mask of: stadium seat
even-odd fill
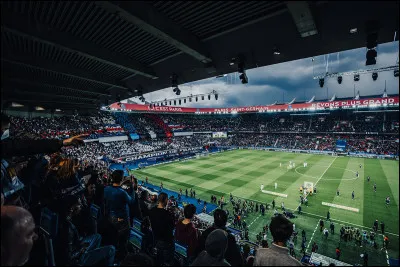
[[[53,241],[57,235],[58,227],[58,215],[47,208],[44,208],[41,213],[40,221],[40,225],[39,229],[42,236],[45,242],[46,257],[45,261],[45,265],[48,266],[55,266],[54,252],[53,245]]]
[[[93,203],[90,207],[90,214],[94,220],[94,233],[98,234],[98,222],[100,221],[101,217],[100,207],[94,204]]]

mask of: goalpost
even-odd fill
[[[304,194],[310,193],[311,195],[313,192],[314,188],[314,184],[313,182],[309,182],[305,181],[303,185],[303,190]]]

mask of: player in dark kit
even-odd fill
[[[355,194],[353,190],[352,192],[352,198],[354,201],[354,199]]]
[[[359,167],[362,168],[362,165],[360,163]]]
[[[370,182],[370,176],[367,176],[367,181]]]
[[[356,173],[356,176],[358,179],[359,175],[358,170]]]
[[[374,192],[376,192],[376,183],[374,183],[373,190],[374,188]]]
[[[385,202],[386,200],[386,206],[388,206],[390,202],[390,198],[391,197],[387,196]]]

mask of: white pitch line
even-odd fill
[[[306,254],[308,250],[313,238],[315,233],[318,228],[319,224],[319,223],[318,221],[316,228],[315,228],[313,233],[308,244],[306,250]]]
[[[252,221],[249,225],[249,227],[260,217],[262,216],[260,215]]]
[[[326,169],[318,179],[315,184],[314,186],[318,185],[317,184],[328,170],[332,165],[334,162],[338,157],[335,157],[334,159],[329,165]],[[294,212],[297,211],[301,204],[301,202],[294,211]],[[308,193],[307,192],[306,197],[310,194]]]
[[[370,227],[356,224],[350,222],[338,220],[339,219],[333,219],[331,218],[332,221],[335,221],[350,225],[361,227],[366,229],[370,229]],[[308,214],[318,217],[323,218],[323,219],[326,218],[326,217],[316,214],[305,212],[301,211],[303,212],[301,213]],[[385,231],[386,234],[387,232],[387,234],[399,237],[399,235],[397,234]]]

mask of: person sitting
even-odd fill
[[[184,207],[184,219],[179,221],[176,225],[175,236],[175,240],[180,243],[188,247],[187,254],[190,263],[192,261],[194,256],[194,252],[196,248],[198,241],[198,232],[191,220],[192,220],[196,212],[196,208],[193,204],[189,204]]]
[[[228,236],[227,232],[221,229],[214,229],[207,237],[205,241],[205,246],[203,251],[198,255],[194,261],[191,266],[231,266],[227,261],[225,257],[225,253],[228,247]]]
[[[255,257],[254,266],[301,266],[302,264],[297,260],[289,255],[289,251],[286,244],[293,232],[293,225],[288,219],[281,215],[272,218],[270,225],[270,231],[273,238],[273,242],[269,248],[259,248],[257,252]]]
[[[205,247],[205,241],[210,233],[217,229],[222,229],[228,233],[228,246],[225,257],[229,264],[233,266],[238,266],[243,265],[243,262],[239,248],[236,242],[235,238],[226,228],[227,220],[227,216],[225,211],[217,208],[214,212],[214,224],[203,232],[199,239],[199,240],[195,255],[199,255],[201,251],[203,251]]]
[[[22,266],[29,260],[30,254],[34,243],[38,237],[35,231],[35,222],[30,212],[22,207],[14,206],[1,206],[1,266]]]
[[[98,234],[91,235],[84,238],[80,237],[78,230],[71,220],[81,212],[82,206],[80,198],[73,196],[68,196],[63,203],[64,205],[60,217],[58,236],[57,235],[55,246],[55,257],[57,264],[64,265],[74,265],[93,266],[99,264],[107,264],[107,266],[112,266],[114,262],[115,251],[115,247],[113,246],[100,247],[101,240],[101,236]]]

